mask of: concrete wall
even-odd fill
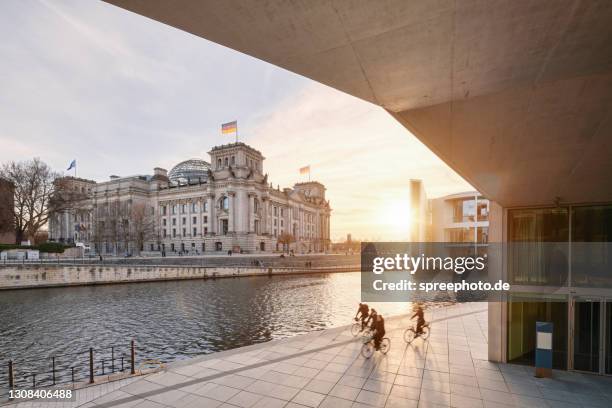
[[[0,290],[5,289],[104,284],[190,279],[227,278],[231,277],[299,274],[358,271],[359,267],[352,267],[348,266],[340,267],[312,268],[287,268],[279,267],[269,268],[247,267],[217,267],[175,266],[142,266],[122,265],[106,266],[84,265],[5,265],[0,267]]]

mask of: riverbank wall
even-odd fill
[[[153,265],[90,265],[48,264],[14,264],[12,265],[0,265],[0,290],[51,287],[57,287],[159,281],[201,279],[234,278],[253,276],[266,276],[352,272],[361,270],[359,265],[352,265],[316,267],[311,268],[299,267],[216,267]]]

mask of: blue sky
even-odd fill
[[[297,168],[310,164],[313,178],[326,184],[333,208],[332,237],[339,238],[350,232],[355,237],[377,239],[403,239],[408,235],[402,217],[392,218],[387,213],[400,211],[408,202],[407,191],[409,178],[423,178],[429,197],[467,190],[471,187],[436,157],[405,129],[380,108],[295,74],[203,39],[99,1],[37,1],[3,0],[0,4],[0,116],[0,162],[39,157],[61,172],[73,158],[78,160],[78,176],[104,181],[111,174],[124,175],[150,173],[155,166],[170,168],[179,161],[193,157],[208,159],[207,153],[212,146],[234,140],[220,135],[220,123],[238,119],[240,140],[262,151],[267,160],[264,165],[273,183],[288,186],[303,180]]]

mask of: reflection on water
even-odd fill
[[[91,347],[102,348],[114,345],[127,345],[132,338],[136,339],[139,357],[159,359],[166,362],[199,354],[229,349],[350,323],[360,298],[360,273],[331,274],[287,277],[261,277],[209,280],[198,280],[10,291],[0,291],[0,365],[11,358],[21,368],[28,364],[32,370],[39,370],[35,362],[47,362],[50,356],[83,351]],[[404,303],[373,304],[382,314],[397,314],[408,311],[408,305]]]

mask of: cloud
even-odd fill
[[[265,165],[273,183],[286,187],[305,179],[298,174],[299,167],[310,164],[313,178],[326,184],[333,209],[332,236],[341,237],[350,232],[356,237],[402,238],[406,232],[387,223],[379,216],[390,208],[401,208],[407,200],[409,178],[422,178],[431,197],[466,190],[469,186],[381,108],[248,56],[102,2],[46,1],[38,2],[2,2],[0,16],[0,35],[9,41],[0,42],[0,162],[38,157],[62,172],[73,158],[79,162],[78,176],[104,181],[110,174],[124,175],[150,173],[155,166],[169,167],[192,156],[209,159],[207,153],[212,146],[232,141],[220,135],[220,123],[237,119],[241,138],[261,151],[267,158]]]
[[[409,182],[410,178],[423,179],[429,196],[433,197],[473,189],[467,183],[381,108],[317,83],[312,83],[298,93],[284,100],[276,109],[253,126],[247,142],[261,150],[267,158],[265,166],[274,184],[289,185],[307,178],[298,174],[298,168],[311,164],[312,178],[324,183],[334,211],[332,219],[332,233],[335,238],[342,238],[349,232],[355,237],[367,238],[380,237],[387,239],[407,239],[408,231],[390,225],[381,214],[389,209],[408,208]]]

